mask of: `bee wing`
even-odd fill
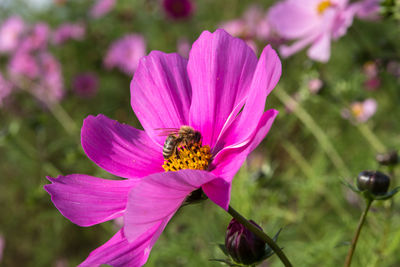
[[[179,129],[177,128],[158,128],[154,129],[154,130],[159,132],[158,136],[167,136],[173,134],[177,135],[179,133]]]

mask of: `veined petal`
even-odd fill
[[[146,132],[150,137],[162,147],[166,137],[161,135],[162,131],[156,130],[162,128],[180,128],[180,126],[188,124],[189,111],[192,95],[191,88],[186,69],[188,61],[177,54],[168,54],[157,51],[153,51],[147,56],[142,58],[131,82],[131,104],[134,111]]]
[[[151,175],[141,180],[139,184],[130,191],[126,211],[124,218],[125,225],[124,232],[128,240],[132,242],[157,225],[164,220],[171,217],[178,209],[189,194],[203,185],[218,178],[209,172],[197,170],[183,170],[176,172],[168,172]]]
[[[281,62],[275,51],[270,46],[266,46],[261,55],[251,83],[250,89],[251,88],[244,107],[242,111],[238,116],[234,117],[235,119],[229,127],[225,128],[217,143],[216,148],[221,148],[229,146],[242,146],[246,144],[245,140],[249,140],[249,137],[254,134],[254,132],[259,123],[264,111],[266,99],[269,94],[275,87],[280,78],[282,69]]]
[[[247,157],[258,145],[265,137],[269,131],[271,127],[274,120],[278,113],[278,110],[270,109],[263,114],[257,127],[249,138],[242,143],[246,144],[242,146],[235,146],[227,147],[220,151],[215,157],[210,167],[212,173],[230,183],[236,173],[240,168]]]
[[[89,115],[84,121],[81,132],[81,140],[82,146],[87,156],[100,167],[117,176],[128,178],[138,178],[146,176],[153,173],[162,172],[162,167],[163,162],[162,151],[147,135],[144,131],[139,130],[125,124],[124,125],[101,114],[95,117]]]
[[[122,215],[126,206],[129,190],[137,184],[138,180],[109,180],[81,174],[71,174],[73,175],[61,176],[56,178],[46,177],[53,183],[44,186],[45,190],[49,193],[54,204],[63,215],[74,223],[80,226],[89,226],[113,219]]]
[[[139,267],[145,264],[149,256],[151,249],[162,232],[170,218],[169,218],[162,221],[150,229],[139,238],[132,242],[128,242],[123,232],[123,229],[119,230],[112,238],[103,245],[90,253],[87,259],[78,266],[82,267],[88,267],[99,266],[103,264],[108,264],[117,267]]]
[[[242,99],[247,96],[252,77],[257,64],[257,58],[252,50],[247,46],[245,42],[237,38],[234,38],[223,30],[218,30],[213,33],[205,31],[193,45],[190,53],[188,65],[188,73],[192,87],[192,103],[189,117],[190,125],[201,132],[203,136],[203,143],[213,147],[225,123],[231,112]]]

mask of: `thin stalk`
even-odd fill
[[[317,140],[334,165],[339,171],[342,177],[350,177],[350,172],[343,160],[337,151],[334,147],[329,138],[326,134],[319,126],[306,110],[299,105],[297,105],[294,113],[306,127],[307,127]],[[292,104],[296,101],[291,97],[281,88],[278,90],[274,90],[274,94],[284,105]]]
[[[275,242],[274,240],[261,230],[251,223],[239,213],[230,206],[229,205],[228,213],[246,228],[259,237],[265,242],[266,242],[271,249],[277,254],[284,266],[288,267],[292,267],[292,265],[284,253],[281,249]]]
[[[375,150],[377,152],[383,153],[383,152],[387,151],[387,150],[385,146],[371,130],[365,123],[359,123],[357,127],[361,133],[365,138],[371,145]]]
[[[68,134],[73,135],[77,132],[78,128],[73,120],[69,115],[62,107],[60,104],[56,103],[51,103],[47,105],[49,109],[53,115],[57,120],[64,128]]]
[[[363,226],[370,207],[373,200],[369,199],[367,201],[365,209],[360,218],[355,234],[353,238],[346,258],[344,267],[350,267],[351,265],[352,258],[355,250],[360,233]]]

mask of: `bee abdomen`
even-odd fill
[[[177,140],[177,139],[175,136],[171,135],[169,136],[168,136],[164,144],[163,151],[163,155],[164,159],[168,159],[169,157],[173,155],[176,146]]]

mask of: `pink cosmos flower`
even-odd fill
[[[256,5],[251,5],[245,12],[241,18],[236,19],[222,23],[220,27],[224,29],[233,36],[238,37],[244,39],[251,48],[257,53],[257,48],[255,40],[265,41],[269,41],[272,37],[270,30],[270,26],[268,22],[267,17],[265,13],[260,7]]]
[[[308,81],[308,87],[309,91],[313,94],[317,94],[320,90],[322,88],[323,84],[322,80],[321,80],[318,78],[314,78]]]
[[[104,60],[104,65],[109,69],[117,67],[121,70],[127,74],[132,75],[135,71],[138,65],[139,61],[146,53],[146,42],[143,36],[136,34],[129,34],[118,40],[113,43],[109,49]]]
[[[38,55],[38,61],[40,69],[40,78],[38,82],[32,88],[33,92],[37,98],[45,103],[51,103],[60,101],[64,95],[64,89],[63,78],[61,69],[61,65],[57,59],[53,55],[48,52],[43,52]]]
[[[364,101],[360,102],[354,102],[351,104],[350,109],[344,109],[342,112],[342,117],[349,120],[354,122],[361,123],[366,122],[370,117],[376,113],[377,107],[377,102],[373,99],[369,98]]]
[[[105,15],[111,11],[114,7],[116,3],[116,0],[97,0],[96,2],[90,10],[90,12],[89,13],[92,18],[99,18]]]
[[[77,40],[82,40],[85,34],[85,28],[84,26],[80,24],[68,23],[64,23],[55,30],[53,34],[52,39],[53,43],[58,45],[63,43],[70,39]]]
[[[290,40],[297,39],[291,46],[282,45],[280,48],[281,56],[288,57],[310,45],[307,53],[310,58],[317,61],[326,62],[330,59],[330,46],[331,40],[336,40],[345,34],[348,28],[352,23],[354,15],[357,10],[357,6],[352,5],[348,5],[348,0],[286,0],[277,4],[270,9],[268,17],[271,24],[278,33],[284,38]]]
[[[43,50],[47,48],[47,46],[50,34],[50,29],[49,27],[46,23],[40,22],[38,23],[37,23],[30,29],[28,31],[24,36],[21,41],[21,43],[18,49],[19,50],[23,50],[27,52],[29,51],[36,50]]]
[[[162,4],[165,12],[168,16],[174,19],[182,19],[187,18],[192,15],[194,9],[194,5],[192,1],[190,0],[163,0]]]
[[[39,74],[39,68],[36,60],[34,56],[30,53],[24,49],[18,49],[14,54],[10,60],[8,64],[8,70],[10,74],[12,82],[18,82],[18,81],[21,77],[22,76],[32,79],[36,78]]]
[[[87,72],[89,73],[82,73],[76,76],[73,81],[72,86],[75,93],[79,96],[83,98],[90,98],[96,95],[98,88],[98,77],[93,73]]]
[[[12,91],[13,88],[12,83],[11,83],[4,78],[0,72],[0,107],[3,106],[4,102],[5,99],[9,96]]]
[[[19,42],[21,35],[24,31],[25,27],[25,25],[23,21],[20,17],[16,16],[12,16],[5,20],[0,27],[0,53],[6,53],[11,52],[15,50]]]
[[[155,50],[142,59],[131,83],[131,105],[144,130],[139,130],[125,124],[121,124],[102,115],[86,117],[81,132],[82,146],[88,157],[105,170],[126,180],[107,180],[81,174],[75,174],[54,178],[48,177],[52,184],[44,186],[55,205],[64,216],[80,226],[89,226],[123,216],[124,226],[105,244],[92,252],[80,266],[97,266],[101,264],[109,264],[115,266],[142,266],[147,260],[151,249],[173,215],[192,192],[201,189],[213,201],[224,209],[228,209],[232,179],[248,155],[266,136],[278,112],[272,109],[264,111],[266,98],[279,80],[281,73],[281,63],[275,51],[269,46],[264,49],[259,60],[244,41],[232,37],[221,29],[213,33],[205,31],[193,45],[188,60],[175,53],[169,55]],[[191,163],[182,158],[182,166],[172,162],[173,156],[165,161],[163,157],[163,147],[166,137],[160,135],[159,128],[179,128],[184,125],[189,125],[200,132],[202,136],[201,147],[194,147],[195,155],[189,149],[181,148],[179,155],[187,152],[194,157]],[[211,163],[199,158],[212,155]],[[174,165],[180,171],[167,171]],[[185,169],[189,164],[193,169]]]

